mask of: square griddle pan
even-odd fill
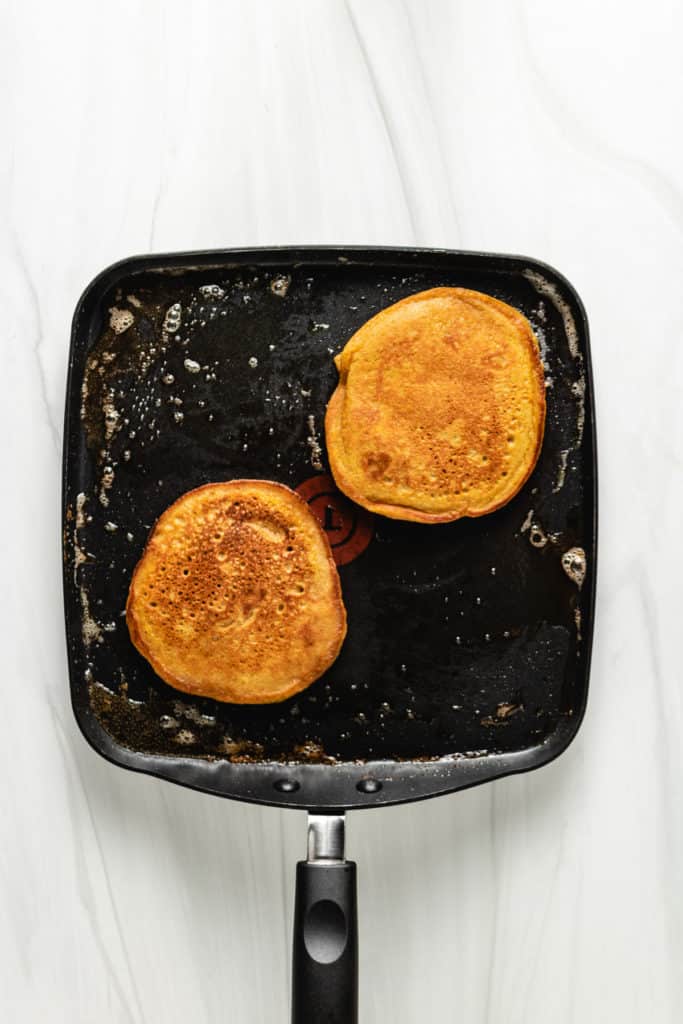
[[[344,865],[339,822],[343,811],[432,797],[545,764],[564,750],[578,731],[586,704],[594,617],[597,514],[595,424],[587,321],[580,298],[565,278],[544,263],[521,257],[437,250],[311,247],[231,250],[133,257],[104,270],[86,289],[75,310],[71,339],[64,447],[64,595],[72,703],[79,726],[92,747],[113,763],[216,795],[312,812],[309,862]],[[326,461],[323,431],[325,406],[338,380],[333,357],[367,318],[411,293],[438,286],[462,286],[494,295],[525,313],[539,338],[546,375],[547,417],[542,453],[531,479],[508,505],[489,516],[430,526],[370,517],[336,492]],[[300,490],[328,532],[337,559],[348,616],[348,635],[338,661],[312,687],[281,704],[250,707],[189,698],[164,684],[129,642],[124,611],[130,577],[155,519],[182,493],[201,484],[233,478],[273,479]],[[355,947],[348,930],[345,952],[325,968],[301,946],[294,987],[295,1021],[328,1005],[311,981],[296,985],[304,960],[314,975],[346,972]],[[345,1011],[338,986],[327,982],[331,1020],[355,1020],[347,982]],[[346,899],[329,898],[352,923]]]

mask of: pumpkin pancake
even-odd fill
[[[417,293],[383,310],[359,328],[335,360],[340,379],[327,407],[325,427],[328,458],[337,486],[352,500],[370,510],[391,518],[428,523],[448,522],[466,516],[480,516],[500,508],[517,493],[531,474],[540,452],[545,418],[545,386],[538,344],[527,318],[512,307],[487,295],[467,289],[443,287]]]
[[[346,618],[338,575],[326,536],[304,501],[286,486],[261,480],[235,480],[202,486],[183,495],[159,517],[133,575],[126,608],[127,623],[133,643],[162,679],[180,691],[228,702],[246,704],[279,702],[308,687],[335,661],[346,633]]]

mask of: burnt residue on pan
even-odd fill
[[[585,383],[583,361],[568,305],[543,277],[476,267],[408,269],[337,262],[256,267],[228,265],[129,274],[99,299],[87,345],[74,354],[81,382],[80,428],[74,432],[73,472],[68,483],[65,555],[81,630],[72,658],[79,667],[78,697],[116,741],[143,753],[259,761],[339,762],[383,759],[418,760],[524,749],[544,741],[581,703],[581,603],[587,593],[568,570],[567,552],[589,550],[591,506],[584,494]],[[373,541],[340,570],[350,628],[338,662],[312,687],[283,704],[244,708],[185,697],[164,684],[129,642],[124,611],[130,577],[155,519],[184,491],[207,482],[242,477],[275,479],[294,487],[328,471],[323,432],[325,405],[337,381],[333,358],[363,321],[401,297],[437,285],[460,285],[485,291],[523,310],[539,334],[546,373],[548,412],[545,439],[538,467],[520,494],[502,510],[480,519],[430,526],[375,519]]]

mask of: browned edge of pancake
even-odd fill
[[[234,704],[265,704],[281,702],[304,690],[319,678],[334,662],[338,656],[347,633],[347,617],[342,595],[340,578],[327,535],[307,504],[295,491],[283,484],[274,481],[246,478],[224,481],[214,481],[185,492],[163,511],[150,530],[142,553],[131,577],[126,604],[126,621],[131,641],[138,651],[149,663],[160,678],[174,689],[192,695]],[[159,520],[191,495],[226,484],[256,486],[274,491],[283,491],[303,508],[313,522],[324,543],[333,580],[335,601],[339,614],[339,630],[338,641],[329,656],[320,659],[319,667],[315,667],[308,675],[300,677],[295,683],[264,698],[263,694],[256,695],[245,690],[231,699],[220,698],[197,689],[191,689],[165,668],[161,659],[155,657],[143,642],[137,627],[134,614],[130,614],[133,592],[138,572],[153,538]]]
[[[527,318],[520,312],[507,304],[487,294],[464,288],[440,287],[423,291],[407,297],[380,311],[362,325],[358,330],[363,329],[377,319],[382,317],[386,310],[445,294],[472,295],[490,305],[522,328],[525,340],[531,354],[537,384],[541,417],[534,453],[527,472],[518,485],[509,495],[483,509],[462,513],[428,513],[411,507],[370,501],[350,482],[337,453],[344,450],[341,427],[342,410],[346,387],[346,374],[340,373],[339,381],[328,403],[325,418],[325,434],[328,459],[333,476],[340,490],[356,503],[374,513],[393,519],[431,524],[451,522],[461,518],[476,518],[492,513],[505,505],[516,496],[529,479],[537,463],[543,442],[546,413],[545,382],[538,343]],[[335,363],[339,369],[340,352],[335,358]],[[346,343],[345,347],[356,337],[357,330]]]

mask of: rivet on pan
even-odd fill
[[[382,783],[378,780],[370,778],[363,779],[358,782],[356,787],[359,792],[370,794],[378,792],[382,787]]]
[[[300,788],[300,783],[293,779],[283,778],[285,779],[279,779],[274,782],[274,788],[280,792],[287,793],[292,793],[298,791]]]

